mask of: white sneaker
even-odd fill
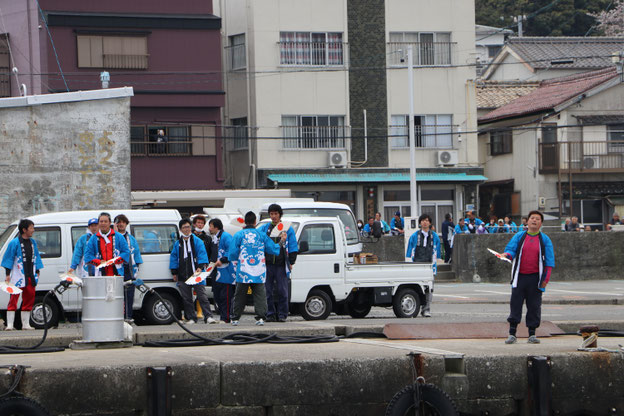
[[[211,324],[216,324],[217,322],[214,318],[210,317],[208,317],[206,321],[206,323]]]
[[[427,318],[431,317],[431,313],[428,311],[426,311],[422,313],[422,316]]]
[[[188,325],[195,324],[198,322],[194,320],[188,320],[186,323]]]
[[[264,320],[262,318],[258,320],[257,319],[256,324],[258,326],[263,326],[264,324]]]
[[[231,323],[232,326],[237,326],[239,325],[239,321],[237,320],[232,320]]]

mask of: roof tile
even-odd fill
[[[489,122],[506,118],[522,116],[552,109],[568,100],[618,76],[617,72],[615,67],[614,67],[572,75],[565,77],[541,81],[539,88],[528,94],[516,99],[505,105],[492,111],[479,119],[479,123]]]

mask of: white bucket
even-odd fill
[[[123,278],[118,276],[112,277],[86,277],[83,279],[82,294],[82,309],[83,341],[90,342],[115,342],[124,340],[124,295]]]

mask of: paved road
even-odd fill
[[[543,297],[543,303],[609,304],[624,304],[624,280],[605,280],[601,281],[550,282]],[[478,283],[440,283],[435,286],[434,297],[434,302],[439,303],[508,303],[511,291],[510,284]]]

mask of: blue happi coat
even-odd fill
[[[10,241],[1,263],[1,267],[8,269],[11,269],[11,283],[17,287],[25,287],[26,283],[22,253],[19,237],[17,237]],[[35,283],[38,283],[38,276],[36,271],[44,268],[43,263],[35,240],[31,238],[33,253],[33,263],[35,267],[34,273]]]
[[[75,270],[78,277],[85,277],[94,274],[94,270],[92,265],[88,265],[84,260],[84,256],[86,251],[86,245],[90,238],[94,235],[88,231],[87,233],[80,237],[75,246],[70,267],[70,268]]]
[[[203,241],[195,235],[191,233],[190,237],[192,241],[192,246],[193,252],[192,254],[194,262],[194,267],[197,267],[201,264],[209,265],[209,261],[206,249]],[[174,244],[170,256],[170,270],[179,270],[180,266],[180,241],[183,237],[182,235]],[[199,285],[206,285],[206,280],[203,280]]]
[[[441,247],[440,246],[440,239],[438,235],[435,231],[431,231],[432,244],[433,248],[432,259],[432,266],[434,277],[437,273],[437,259],[440,258]],[[410,261],[413,261],[414,256],[417,245],[419,241],[419,235],[421,235],[421,230],[419,229],[411,235],[408,244],[405,257],[410,259]]]
[[[286,232],[287,236],[286,240],[284,244],[285,252],[285,268],[287,277],[290,278],[290,270],[288,258],[288,254],[298,252],[298,245],[295,232],[291,225]],[[268,230],[271,224],[270,222],[258,226],[258,230],[263,233],[268,235]]]
[[[216,281],[220,283],[227,284],[235,284],[236,278],[236,271],[231,261],[228,261],[228,263],[224,263],[222,266],[217,269]],[[218,253],[217,258],[220,259],[229,255],[229,251],[233,241],[232,235],[222,230],[220,238],[219,236]]]
[[[130,259],[132,267],[132,278],[136,278],[139,269],[139,265],[143,263],[142,257],[140,251],[138,243],[134,236],[130,233],[126,232],[125,238],[127,236],[130,243],[129,245],[130,255]],[[118,235],[122,235],[118,233]]]
[[[229,252],[228,257],[229,261],[238,261],[236,269],[236,283],[265,283],[266,279],[266,274],[265,253],[278,255],[280,251],[280,246],[272,241],[265,233],[261,232],[257,229],[249,227],[237,232],[234,236]]]
[[[103,237],[99,231],[87,242],[84,258],[84,262],[88,264],[95,259],[102,259],[99,246],[99,239]],[[121,235],[115,232],[115,245],[113,248],[113,257],[121,257],[126,264],[130,258],[130,253],[128,245],[125,238]],[[119,276],[123,276],[124,274],[123,264],[115,264],[114,266],[117,270]],[[95,275],[97,276],[101,275],[101,271],[96,268]],[[113,235],[109,234],[109,239]],[[111,229],[111,233],[115,231]]]

